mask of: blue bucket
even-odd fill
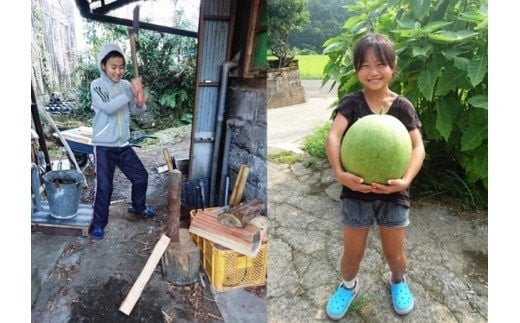
[[[59,219],[68,219],[76,216],[78,210],[81,194],[83,177],[82,173],[75,170],[59,170],[45,173],[42,177],[49,206],[50,215]]]

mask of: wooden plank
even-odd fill
[[[192,218],[191,223],[189,228],[189,232],[221,245],[234,251],[250,257],[255,257],[259,252],[261,245],[261,229],[254,225],[250,224],[244,228],[231,227],[218,223],[216,216],[210,212],[199,210],[196,215]]]
[[[80,232],[82,236],[86,237],[88,236],[89,226],[83,227],[73,226],[69,225],[65,225],[46,223],[31,223],[32,227],[34,231],[39,232],[50,233],[54,233],[58,232],[58,234],[62,233],[66,235],[70,235],[69,234],[65,234],[65,231],[69,232],[74,231]]]
[[[136,303],[150,278],[154,270],[157,265],[170,242],[170,238],[163,233],[161,237],[156,244],[153,250],[144,267],[128,294],[124,300],[121,304],[119,311],[120,311],[128,316],[131,312]]]

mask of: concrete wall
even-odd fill
[[[306,102],[304,89],[301,84],[298,67],[286,67],[284,68],[268,70],[267,75],[267,91],[268,95],[267,102],[267,108],[274,108],[298,104]]]
[[[230,177],[230,186],[232,187],[236,180],[241,164],[245,164],[249,166],[250,170],[244,193],[243,201],[255,198],[263,200],[267,204],[267,114],[266,105],[267,95],[264,81],[264,85],[259,87],[252,87],[236,85],[231,85],[228,90],[227,100],[228,118],[236,118],[242,120],[245,125],[235,128],[231,128],[231,138],[229,155],[228,160],[228,173]]]

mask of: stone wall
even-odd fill
[[[298,104],[306,102],[305,93],[304,89],[301,84],[298,67],[284,67],[286,68],[272,69],[267,72],[267,108],[274,108]]]
[[[267,96],[264,82],[263,86],[251,87],[234,84],[229,87],[227,97],[227,104],[228,112],[227,119],[234,118],[241,121],[242,125],[238,127],[230,128],[231,133],[231,137],[228,159],[228,173],[230,177],[230,186],[232,187],[236,180],[239,169],[242,164],[249,166],[250,170],[245,188],[243,200],[247,200],[257,198],[262,200],[267,204],[267,121],[266,100]]]

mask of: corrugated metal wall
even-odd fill
[[[211,168],[215,131],[220,83],[220,77],[222,64],[229,59],[228,46],[231,18],[233,14],[233,0],[201,0],[200,9],[198,63],[198,68],[194,122],[192,126],[192,141],[191,145],[189,179],[210,178]]]

